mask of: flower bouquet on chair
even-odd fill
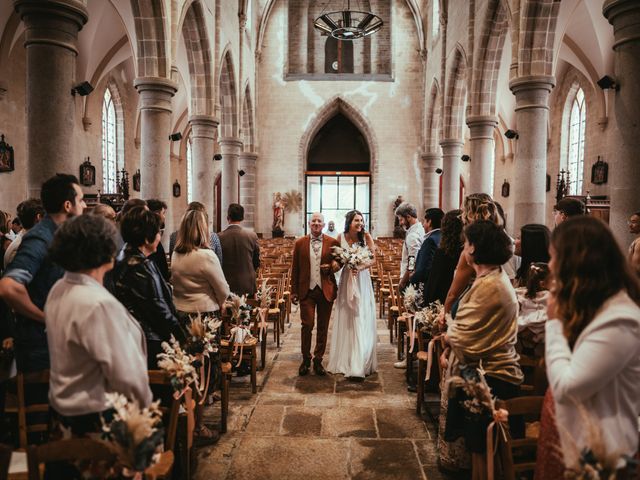
[[[106,394],[108,405],[114,410],[113,419],[107,423],[103,417],[103,437],[117,457],[117,470],[121,470],[122,476],[142,479],[144,471],[156,462],[162,449],[164,434],[164,429],[162,423],[162,414],[159,408],[159,401],[154,402],[147,408],[140,408],[137,402],[131,402],[123,395],[116,393]]]
[[[242,361],[243,349],[246,344],[254,344],[258,341],[251,333],[250,327],[251,313],[252,308],[246,303],[246,295],[240,296],[232,293],[229,298],[224,304],[224,308],[230,313],[231,323],[230,336],[227,344],[233,346],[233,356],[239,356],[235,366],[239,367]]]
[[[261,343],[264,334],[266,336],[267,324],[267,319],[268,311],[273,300],[272,295],[274,288],[267,284],[267,279],[265,278],[256,293],[256,299],[259,303],[258,309],[259,327],[259,336],[258,338]]]
[[[187,327],[188,335],[187,342],[185,347],[187,352],[194,357],[195,360],[192,365],[199,370],[200,385],[197,391],[199,398],[199,403],[203,404],[207,397],[211,383],[215,386],[220,378],[221,365],[219,351],[219,343],[218,332],[222,323],[221,320],[198,314],[190,319],[190,322]]]

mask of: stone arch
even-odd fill
[[[228,46],[222,57],[222,63],[220,69],[218,92],[218,102],[220,106],[220,138],[232,137],[236,137],[238,131],[236,82],[233,62],[230,50]]]
[[[124,101],[117,83],[114,78],[109,78],[106,87],[110,91],[116,114],[116,163],[118,168],[126,168],[125,157],[125,136],[124,107]]]
[[[242,118],[241,139],[243,143],[245,152],[255,152],[254,137],[253,107],[251,97],[250,87],[248,83],[246,84],[242,112]]]
[[[139,77],[154,77],[169,78],[170,74],[166,22],[166,14],[162,0],[131,0],[136,35],[137,73]]]
[[[187,51],[191,90],[190,111],[191,115],[213,115],[213,100],[212,69],[210,51],[210,45],[205,24],[201,1],[197,0],[192,2],[187,11],[182,26],[182,33]]]
[[[447,82],[446,93],[444,100],[444,109],[442,123],[442,134],[441,139],[458,139],[462,141],[463,137],[463,133],[462,128],[464,124],[466,93],[466,72],[467,66],[464,51],[460,45],[456,45],[455,51],[449,72],[449,77]]]
[[[378,143],[373,128],[362,112],[356,107],[338,95],[330,99],[314,114],[310,117],[300,141],[298,151],[298,159],[299,191],[304,191],[304,171],[306,167],[306,158],[312,141],[323,125],[337,113],[341,113],[346,117],[361,131],[369,146],[370,158],[371,192],[371,199],[379,199],[378,190],[379,166],[377,161],[378,155]],[[370,222],[372,229],[376,226],[378,211],[378,204],[375,200],[371,202],[370,211],[371,218]]]
[[[557,19],[560,6],[560,2],[556,0],[526,0],[520,4],[519,10],[514,10],[513,15],[514,20],[519,22],[518,32],[513,31],[513,62],[517,69],[516,76],[541,75],[551,76],[553,72],[553,63],[554,43]]]
[[[440,101],[440,89],[437,79],[434,78],[428,99],[427,116],[425,126],[425,152],[437,152],[439,148],[439,126],[441,118],[440,111],[441,102]]]
[[[470,95],[471,115],[495,115],[497,99],[497,85],[503,49],[509,26],[509,16],[503,0],[489,0],[483,21],[478,54],[474,56],[475,65],[473,69]]]

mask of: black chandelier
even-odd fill
[[[344,1],[342,10],[333,11],[325,13],[326,8],[330,1],[325,4],[320,16],[315,19],[314,26],[317,30],[330,35],[339,40],[353,40],[373,34],[380,30],[384,24],[381,18],[373,13],[350,9],[350,0],[347,0],[347,9],[344,8]]]

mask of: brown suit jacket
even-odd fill
[[[310,234],[297,240],[294,247],[291,284],[292,294],[296,294],[301,301],[307,296],[309,291],[310,277]],[[337,287],[334,273],[325,274],[321,273],[322,292],[327,301],[333,302],[337,295]],[[330,264],[334,258],[332,252],[332,247],[341,245],[337,240],[323,234],[322,250],[321,255],[321,264]]]
[[[239,295],[246,294],[250,296],[254,295],[256,291],[256,269],[260,266],[258,238],[255,232],[236,225],[231,225],[219,234],[223,255],[223,261],[222,266],[225,277],[229,285],[231,291]]]

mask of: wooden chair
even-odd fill
[[[47,397],[46,403],[26,404],[26,391],[29,386],[40,386],[43,390],[48,389],[49,379],[49,370],[45,370],[37,372],[27,373],[18,372],[16,378],[16,385],[18,408],[19,447],[26,450],[28,443],[28,434],[33,433],[40,433],[46,436],[49,432],[50,423],[50,408]]]
[[[428,347],[422,335],[418,335],[419,350],[416,356],[418,360],[417,385],[417,393],[416,414],[421,415],[423,406],[425,399],[425,393],[427,385],[425,381],[428,362]],[[439,358],[443,351],[442,342],[436,341],[434,344],[432,356],[431,377],[429,381],[435,383],[436,386],[439,385],[440,372],[439,367]]]
[[[103,461],[108,464],[112,464],[116,462],[116,454],[105,442],[84,438],[72,438],[74,439],[61,440],[47,443],[37,446],[27,446],[28,476],[29,480],[41,480],[44,469],[41,469],[41,465],[52,462],[66,462],[87,460],[98,461]]]
[[[226,433],[228,421],[229,403],[229,399],[230,385],[232,373],[232,366],[230,362],[223,362],[221,366],[222,377],[221,394],[221,412],[220,433]]]
[[[257,348],[258,342],[256,338],[252,338],[237,347],[239,353],[242,346],[242,354],[243,360],[248,358],[250,362],[252,392],[253,394],[257,393]],[[220,346],[223,362],[233,362],[235,358],[234,351],[235,347],[227,338],[220,341]]]
[[[145,478],[161,479],[170,478],[173,468],[177,443],[177,434],[180,405],[180,401],[172,396],[170,406],[160,404],[160,408],[163,414],[163,421],[165,428],[165,451],[163,452],[159,461],[148,469],[145,473]],[[150,386],[164,386],[171,390],[170,378],[161,370],[148,370],[149,380]],[[190,452],[187,446],[190,443],[187,438],[181,445],[182,455],[182,464],[188,473],[190,462]]]
[[[537,444],[537,438],[531,438],[513,439],[507,434],[507,440],[499,443],[498,452],[500,458],[498,462],[502,469],[502,477],[506,480],[514,480],[519,479],[527,472],[533,472],[535,469],[535,464]],[[526,421],[539,421],[544,397],[542,396],[526,396],[497,402],[497,407],[506,409],[510,416],[519,415],[523,415]]]

